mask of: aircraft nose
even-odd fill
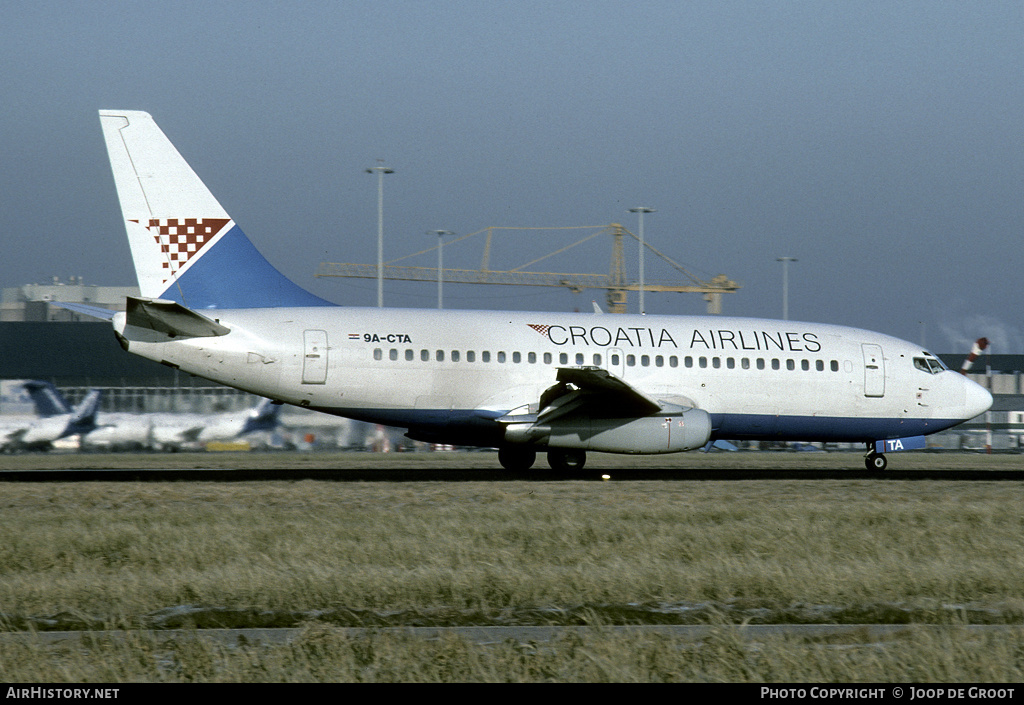
[[[970,380],[965,378],[965,411],[964,416],[965,420],[973,418],[982,414],[988,410],[992,406],[993,400],[992,394],[986,389],[980,385]]]

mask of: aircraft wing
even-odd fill
[[[601,367],[575,367],[571,368],[557,368],[556,383],[542,393],[538,404],[523,405],[497,420],[506,424],[546,424],[556,419],[578,415],[590,418],[614,418],[645,417],[665,409],[666,405],[655,400],[636,388]]]
[[[602,368],[596,367],[558,368],[556,377],[557,383],[542,394],[540,406],[540,418],[546,421],[552,418],[551,413],[565,405],[564,397],[574,395],[581,400],[580,406],[585,406],[588,416],[611,417],[647,416],[661,410],[662,405],[636,388]]]

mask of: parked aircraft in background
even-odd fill
[[[980,415],[993,400],[986,389],[944,367],[936,357],[915,344],[869,331],[827,324],[711,316],[658,316],[377,309],[338,307],[296,286],[263,258],[150,117],[144,112],[103,110],[100,117],[142,296],[128,299],[126,312],[111,317],[123,349],[201,377],[272,399],[341,416],[408,429],[410,438],[438,443],[497,447],[503,467],[526,470],[543,451],[552,469],[582,468],[587,451],[654,454],[702,448],[718,439],[864,442],[868,468],[884,469],[887,452],[925,447],[924,437]]]
[[[64,399],[52,384],[48,382],[32,380],[19,385],[25,391],[32,402],[35,414],[29,415],[7,415],[0,417],[0,450],[7,449],[8,443],[24,434],[30,427],[41,419],[72,412]]]
[[[235,412],[224,412],[212,414],[178,413],[149,413],[143,414],[101,413],[96,429],[83,438],[83,446],[92,449],[121,450],[132,449],[179,450],[202,447],[211,442],[239,440],[259,431],[273,431],[278,425],[281,406],[272,404],[271,400],[265,398],[252,408]]]
[[[85,434],[95,428],[96,416],[100,395],[99,390],[91,390],[76,407],[69,408],[62,396],[51,384],[43,382],[29,382],[25,386],[34,402],[39,416],[26,425],[16,421],[12,427],[5,424],[3,431],[4,435],[0,447],[3,451],[34,450],[49,450],[56,441],[72,436]]]

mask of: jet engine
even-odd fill
[[[505,439],[507,443],[524,443],[559,448],[567,448],[626,454],[655,454],[681,452],[706,446],[711,437],[711,418],[703,409],[688,409],[679,412],[647,417],[614,419],[579,417],[556,419],[546,424],[511,424],[506,428]]]

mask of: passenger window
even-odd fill
[[[664,365],[664,357],[660,355],[659,355],[655,357],[655,366],[658,367],[663,367]]]
[[[594,353],[593,358],[593,364],[596,366],[600,366],[602,363],[602,356],[599,354]]]
[[[674,368],[678,367],[678,360],[677,356],[670,356],[669,361],[670,367]]]
[[[726,359],[726,365],[728,369],[735,369],[736,364],[735,363],[735,359],[730,357]]]
[[[831,370],[834,372],[838,372],[839,370],[839,364],[837,360],[832,360],[830,363]]]
[[[713,368],[718,369],[721,367],[721,360],[719,357],[716,357],[712,358],[712,364]]]
[[[505,363],[506,361],[506,353],[503,351],[499,351],[497,354],[497,362],[500,363]]]
[[[397,349],[390,349],[389,352],[389,359],[392,361],[397,361],[399,357]]]
[[[405,353],[405,357],[406,361],[413,361],[415,356],[413,350],[411,349],[406,349]]]
[[[756,364],[757,369],[759,370],[763,370],[766,368],[765,361],[763,358],[758,358]]]
[[[693,360],[692,356],[686,356],[684,360],[684,364],[686,368],[692,368],[693,366]]]
[[[517,351],[518,352],[513,352],[512,357],[512,359],[513,363],[517,363],[517,364],[521,362],[521,353]]]
[[[575,356],[575,364],[580,366],[584,365],[585,358],[583,353],[577,353]]]
[[[810,364],[808,360],[805,359],[801,361],[801,369],[804,371],[809,371],[810,369]]]
[[[786,366],[787,370],[792,371],[796,369],[795,361],[792,359],[787,359],[786,362]]]
[[[820,360],[816,360],[815,366],[817,371],[824,371],[824,361],[819,359]]]
[[[620,355],[618,354],[612,354],[611,357],[611,365],[616,366],[620,365]]]
[[[708,364],[708,359],[705,357],[700,357],[698,361],[699,367],[702,368],[707,368]]]
[[[475,362],[475,351],[467,351],[466,357],[466,361],[469,362]]]
[[[437,350],[435,354],[435,360],[439,362],[444,361],[445,357],[445,354],[443,350]]]
[[[547,352],[543,354],[543,360],[544,364],[548,364],[548,365],[552,364],[552,354]]]
[[[383,353],[382,349],[378,348],[373,350],[373,356],[374,360],[379,361],[383,359]]]
[[[559,356],[559,364],[563,365],[568,364],[568,357],[567,353],[560,353]]]
[[[490,352],[488,351],[483,351],[481,354],[481,361],[485,363],[489,363],[491,358]]]
[[[535,352],[529,352],[527,357],[528,363],[533,364],[537,363],[537,357]]]
[[[630,354],[626,356],[626,366],[632,367],[636,365],[636,360],[634,355]]]
[[[451,361],[454,362],[459,362],[460,360],[460,352],[456,350],[451,352]]]
[[[741,361],[741,368],[745,370],[750,369],[750,362],[749,358],[742,358]]]
[[[781,367],[780,360],[778,359],[772,359],[771,364],[772,369],[775,370],[779,370]]]
[[[649,366],[650,364],[650,357],[647,355],[642,355],[641,358],[641,365],[645,367]]]
[[[429,361],[429,351],[425,349],[421,349],[420,357],[421,361]]]

